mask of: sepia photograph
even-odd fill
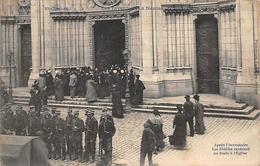
[[[0,0],[0,166],[260,166],[260,0]]]

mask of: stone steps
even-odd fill
[[[207,106],[209,105],[205,105],[205,116],[216,117],[230,118],[243,119],[253,120],[257,118],[260,113],[260,111],[255,109],[253,106],[247,106],[247,104],[241,104],[241,105],[234,107],[235,106],[231,106],[224,108],[222,107],[224,106],[213,105]],[[103,106],[107,106],[109,108],[107,109],[112,109],[112,105],[111,100],[110,98],[99,100],[98,102],[92,103],[88,103],[84,98],[70,99],[70,97],[66,97],[65,100],[61,102],[55,101],[53,97],[50,97],[48,101],[48,105],[52,107],[68,108],[68,107],[80,109],[86,109],[88,108],[96,110],[100,110]],[[131,111],[138,112],[152,113],[153,109],[158,109],[161,113],[166,114],[176,114],[177,110],[176,109],[176,105],[179,103],[158,103],[144,101],[144,105],[135,106]],[[19,104],[28,105],[30,97],[26,96],[14,96],[13,101],[14,99],[14,103]]]

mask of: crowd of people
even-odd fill
[[[19,104],[13,112],[11,104],[6,104],[1,112],[1,134],[9,135],[28,136],[40,136],[45,143],[48,150],[49,158],[65,160],[65,159],[76,160],[83,162],[92,163],[96,161],[96,145],[97,135],[99,138],[99,153],[101,157],[100,162],[108,166],[112,164],[112,138],[115,134],[116,130],[113,118],[106,112],[108,111],[106,107],[102,108],[102,112],[99,123],[95,117],[93,110],[86,110],[85,113],[86,117],[85,122],[79,117],[79,111],[75,110],[74,113],[69,107],[66,119],[61,118],[60,111],[54,108],[50,111],[48,107],[43,107],[39,115],[34,106],[30,106],[30,109],[28,113],[24,110],[22,106]],[[85,140],[82,140],[83,136],[85,132]]]
[[[22,106],[19,104],[13,112],[10,104],[5,104],[0,113],[1,121],[1,134],[12,134],[26,136],[41,136],[48,150],[49,158],[60,159],[65,160],[67,156],[71,160],[78,160],[81,162],[89,162],[93,163],[96,159],[96,145],[97,135],[99,138],[99,152],[103,165],[111,165],[112,161],[112,139],[116,131],[115,123],[112,117],[123,118],[123,108],[121,98],[125,98],[126,86],[126,78],[128,81],[130,92],[130,97],[132,104],[143,104],[143,91],[145,88],[141,80],[139,80],[140,75],[136,75],[136,80],[132,69],[127,77],[124,71],[114,65],[109,71],[98,71],[98,68],[94,71],[89,68],[85,69],[80,69],[76,68],[69,71],[65,70],[56,73],[54,80],[50,71],[41,72],[38,79],[34,83],[31,90],[30,108],[29,112],[24,111]],[[192,138],[195,134],[204,134],[206,129],[204,123],[204,108],[200,101],[200,96],[196,94],[192,97],[196,102],[192,102],[189,95],[184,96],[185,100],[183,105],[177,104],[177,113],[173,120],[173,134],[169,136],[169,143],[178,149],[182,149],[186,147],[187,123],[189,127],[189,134]],[[77,96],[82,97],[86,97],[87,102],[94,102],[99,98],[103,98],[112,94],[112,104],[113,102],[112,116],[109,115],[105,106],[102,110],[102,114],[98,123],[93,110],[85,110],[86,117],[85,122],[79,118],[79,111],[73,111],[69,108],[66,119],[60,118],[60,112],[54,108],[50,111],[47,105],[47,98],[54,93],[57,100],[62,102],[64,95],[70,95],[72,99]],[[164,138],[168,137],[164,134],[163,127],[163,120],[158,110],[154,109],[153,114],[154,116],[148,119],[144,124],[144,128],[141,139],[140,158],[140,166],[144,165],[146,156],[148,156],[149,166],[153,165],[152,156],[163,150],[165,146]],[[2,96],[7,96],[7,92],[1,89]],[[8,101],[8,97],[5,97],[6,102]],[[62,83],[62,86],[57,85]],[[195,118],[195,126],[194,123],[194,116]]]
[[[123,108],[121,100],[123,98],[125,98],[126,92],[126,80],[128,83],[130,98],[132,104],[135,105],[143,104],[143,90],[146,88],[140,79],[140,75],[135,75],[132,69],[130,71],[128,75],[126,75],[126,71],[117,65],[113,65],[110,69],[106,70],[101,70],[97,68],[93,70],[90,67],[74,68],[58,70],[53,78],[51,70],[44,70],[40,71],[39,78],[35,80],[30,91],[31,97],[29,105],[35,105],[36,111],[40,111],[42,106],[47,104],[48,100],[48,96],[55,95],[55,99],[58,101],[63,101],[65,96],[70,96],[71,98],[80,97],[85,97],[89,103],[96,102],[98,98],[103,99],[108,96],[112,95],[113,109],[113,116],[119,118],[123,118]]]
[[[177,149],[184,149],[186,145],[187,125],[188,122],[190,132],[190,136],[193,137],[194,133],[199,134],[204,134],[206,129],[204,123],[204,109],[203,105],[199,101],[201,97],[197,94],[193,96],[195,103],[191,102],[189,94],[185,96],[186,101],[183,105],[179,104],[177,106],[177,113],[174,118],[173,123],[173,130],[174,128],[173,134],[169,136],[169,141],[170,145],[172,145]],[[166,137],[163,131],[163,121],[160,114],[158,110],[153,111],[154,116],[146,121],[144,124],[144,129],[142,135],[141,141],[140,162],[140,166],[144,166],[146,154],[148,157],[149,166],[152,166],[153,164],[152,158],[153,154],[158,154],[158,152],[162,150],[165,146],[164,140]],[[194,116],[195,118],[195,126],[194,123]]]

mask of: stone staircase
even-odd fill
[[[207,116],[214,117],[231,118],[242,119],[253,120],[257,118],[260,113],[260,110],[256,110],[254,106],[249,106],[245,103],[223,104],[214,103],[208,104],[204,104],[205,110],[204,115]],[[68,107],[80,109],[84,109],[88,108],[96,110],[100,110],[103,107],[107,105],[108,109],[112,109],[111,98],[100,99],[94,103],[89,103],[83,98],[78,98],[72,99],[69,97],[65,97],[65,100],[61,102],[56,101],[52,95],[48,100],[48,105],[51,107],[69,108]],[[176,104],[183,104],[183,102],[177,101],[172,100],[171,102],[161,102],[154,99],[145,99],[143,105],[136,106],[131,109],[135,112],[140,112],[151,113],[155,108],[159,110],[162,114],[177,114]],[[28,105],[30,97],[29,95],[23,95],[14,95],[13,98],[15,104]],[[125,101],[123,98],[122,100],[123,104]]]

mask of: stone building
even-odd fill
[[[122,65],[125,63],[121,52],[127,47],[131,52],[130,64],[139,75],[146,85],[145,96],[150,97],[175,96],[196,93],[209,93],[218,94],[254,104],[260,101],[260,75],[259,71],[260,59],[259,39],[260,35],[260,0],[254,0],[7,0],[0,0],[0,16],[1,21],[0,28],[0,73],[1,79],[8,83],[9,77],[9,67],[8,58],[13,56],[13,62],[11,66],[13,79],[12,83],[15,87],[26,86],[38,77],[39,70],[44,69],[56,70],[62,68],[68,68],[72,66],[90,66],[104,68],[115,63]]]

